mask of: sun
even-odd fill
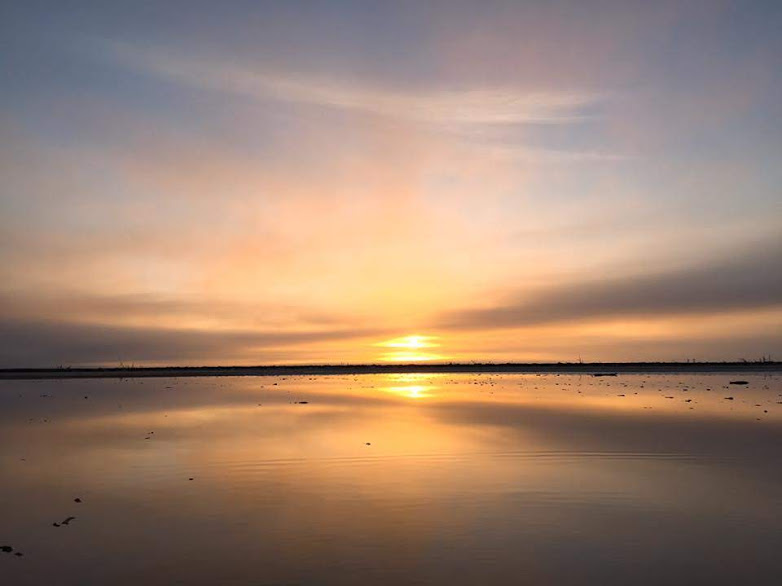
[[[381,357],[382,361],[399,362],[415,362],[437,360],[443,359],[443,356],[429,352],[425,352],[420,350],[441,346],[436,342],[439,338],[434,336],[414,334],[396,338],[376,343],[375,346],[394,349],[393,351],[385,352]]]
[[[385,347],[413,349],[426,348],[440,346],[432,341],[438,339],[434,336],[414,335],[409,335],[407,336],[401,337],[378,343],[377,345]]]

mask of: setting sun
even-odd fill
[[[378,343],[377,345],[385,347],[398,348],[414,349],[436,347],[440,345],[432,341],[439,339],[435,336],[415,335],[409,335],[407,336],[401,337]]]
[[[418,335],[408,335],[377,343],[376,346],[398,349],[399,350],[384,353],[381,357],[382,361],[403,362],[416,362],[438,360],[446,357],[428,352],[420,352],[419,349],[438,347],[441,345],[434,341],[440,339],[436,336]]]

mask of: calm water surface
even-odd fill
[[[732,584],[782,584],[782,380],[778,375],[701,375],[623,375],[618,377],[507,375],[392,375],[312,377],[21,381],[0,381],[0,542],[24,554],[0,553],[0,584],[112,585],[431,584]],[[745,387],[727,384],[737,378],[750,382]]]

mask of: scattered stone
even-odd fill
[[[60,524],[65,525],[69,525],[69,524],[71,521],[76,519],[77,518],[73,516],[69,516]]]
[[[17,557],[22,557],[24,554],[20,552],[16,552],[13,554]]]
[[[729,397],[725,397],[725,400],[734,400],[734,397],[730,396]]]
[[[738,380],[734,381],[730,381],[730,383],[728,384],[735,385],[748,385],[748,381],[741,380]]]
[[[13,547],[5,545],[4,546],[0,546],[0,551],[4,552],[5,553],[9,553],[13,551]]]
[[[370,446],[371,444],[370,442],[366,442],[365,444],[366,446]]]
[[[187,479],[190,481],[193,481],[194,479],[195,478],[191,477]]]
[[[74,502],[76,503],[80,503],[83,501],[78,497],[74,499]]]

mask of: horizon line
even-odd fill
[[[410,363],[391,364],[383,363],[299,364],[283,365],[279,364],[242,366],[234,365],[210,366],[164,366],[64,367],[0,368],[0,380],[62,378],[113,378],[199,376],[248,376],[357,374],[468,373],[590,374],[615,375],[622,374],[708,372],[739,372],[746,371],[759,372],[782,371],[782,362],[763,358],[756,360],[718,361],[568,362],[488,362]]]

